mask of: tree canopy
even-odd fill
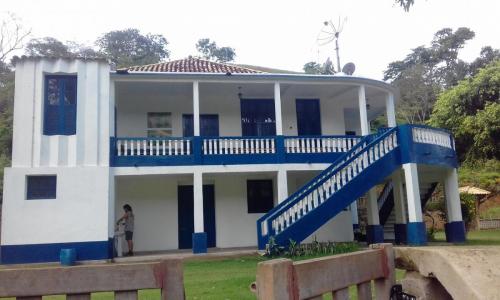
[[[198,40],[196,44],[196,48],[203,58],[209,60],[214,60],[218,62],[222,62],[224,63],[234,61],[236,54],[235,49],[230,47],[218,47],[215,41],[211,41],[209,38],[203,38]]]
[[[159,34],[149,34],[144,35],[140,33],[138,29],[130,29],[111,31],[100,37],[96,42],[100,52],[102,53],[115,64],[117,68],[127,67],[135,65],[141,65],[157,63],[162,61],[168,58],[170,53],[167,48],[168,42],[165,37]]]
[[[463,27],[454,31],[447,27],[436,32],[429,46],[420,46],[414,49],[404,59],[390,63],[384,73],[384,80],[389,80],[400,89],[400,102],[398,106],[398,115],[403,118],[409,123],[424,123],[429,117],[436,99],[441,92],[457,85],[459,81],[474,75],[479,68],[500,57],[499,51],[488,46],[483,48],[480,55],[476,60],[469,64],[458,58],[460,49],[464,47],[467,41],[471,40],[476,35],[470,29]]]
[[[305,64],[304,63],[303,69],[306,74],[314,74],[331,75],[336,73],[332,62],[329,57],[323,64],[322,64],[312,61]]]
[[[494,158],[500,160],[500,60],[496,60],[484,68],[479,70],[477,74],[471,78],[461,81],[457,86],[442,93],[437,100],[428,124],[437,127],[446,128],[452,131],[455,135],[457,151],[461,160],[489,159]]]

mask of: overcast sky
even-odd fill
[[[77,1],[61,0],[1,0],[0,12],[14,12],[27,27],[32,27],[32,37],[51,36],[64,41],[69,40],[91,44],[103,33],[114,29],[137,28],[144,33],[162,34],[167,38],[172,59],[178,59],[196,53],[195,44],[199,38],[207,37],[216,41],[219,46],[230,46],[236,49],[236,62],[300,71],[304,63],[313,60],[323,61],[329,56],[334,57],[333,45],[319,46],[316,40],[325,20],[347,18],[340,40],[341,64],[351,61],[356,64],[357,69],[355,74],[380,79],[388,63],[403,58],[412,48],[429,43],[436,31],[445,27],[457,28],[463,26],[471,28],[477,35],[462,51],[461,58],[467,61],[477,57],[482,46],[487,44],[500,49],[500,0],[418,0],[408,13],[395,4],[393,0],[333,0],[325,1],[263,0],[241,1],[233,0],[223,1],[165,0],[161,1],[139,0],[81,0]]]

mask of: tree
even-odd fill
[[[434,103],[439,93],[445,89],[453,87],[461,80],[470,76],[470,65],[458,58],[459,51],[463,48],[466,42],[474,37],[474,32],[467,28],[459,28],[455,31],[449,28],[445,28],[436,32],[430,46],[420,46],[416,48],[402,60],[397,61],[390,63],[384,73],[384,80],[388,80],[400,89],[401,99],[398,109],[398,114],[403,117],[409,123],[422,123],[426,121],[430,115]]]
[[[414,0],[396,0],[394,1],[398,4],[407,12],[409,11],[410,7],[414,5]]]
[[[25,29],[18,18],[12,14],[7,14],[7,18],[0,24],[0,203],[2,202],[3,196],[3,174],[4,168],[10,165],[11,152],[12,146],[12,118],[14,95],[14,73],[11,69],[7,60],[13,52],[22,48],[25,40],[30,35],[30,30]]]
[[[208,38],[203,38],[198,40],[196,44],[196,48],[203,58],[209,60],[215,60],[218,62],[222,62],[224,63],[234,61],[236,54],[234,48],[228,47],[218,47],[215,41],[212,41]]]
[[[7,65],[6,61],[9,55],[13,52],[22,48],[24,44],[24,40],[31,34],[31,30],[25,29],[22,25],[20,21],[15,15],[10,13],[6,13],[5,19],[1,22],[0,27],[0,65]]]
[[[322,65],[316,62],[312,61],[305,64],[304,63],[303,69],[306,74],[314,74],[331,75],[335,74],[335,70],[332,62],[329,57]]]
[[[45,37],[38,39],[32,39],[26,44],[25,51],[26,55],[31,56],[59,57],[70,57],[75,56],[64,43],[54,38],[50,37]]]
[[[115,64],[117,68],[130,67],[128,66],[151,64],[161,62],[169,57],[168,42],[165,37],[159,34],[149,34],[143,35],[136,29],[126,29],[124,30],[117,30],[106,33],[96,41],[99,51],[111,60]]]
[[[500,159],[500,60],[497,60],[479,71],[474,77],[461,81],[457,86],[442,93],[436,102],[430,119],[428,123],[433,126],[450,129],[455,135],[456,150],[459,156],[460,160],[495,159]]]

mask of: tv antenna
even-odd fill
[[[323,22],[324,27],[323,27],[318,35],[317,39],[318,45],[322,46],[326,45],[332,42],[335,42],[335,46],[337,65],[337,72],[341,72],[340,62],[339,49],[339,44],[338,42],[341,31],[342,32],[344,25],[348,18],[344,18],[341,22],[341,18],[339,16],[338,20],[338,24],[334,24],[332,20],[327,21]]]

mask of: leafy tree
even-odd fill
[[[198,40],[196,44],[196,48],[203,58],[210,60],[215,60],[218,62],[222,62],[224,63],[234,61],[236,54],[235,49],[228,47],[218,47],[215,41],[212,41],[208,38],[203,38]]]
[[[26,55],[33,56],[61,57],[69,57],[74,55],[70,52],[68,46],[56,39],[51,37],[45,37],[38,39],[33,39],[28,42],[25,48]]]
[[[157,34],[149,34],[144,35],[139,32],[139,30],[130,28],[130,29],[111,31],[105,34],[96,41],[99,51],[111,60],[118,68],[127,67],[135,65],[140,65],[157,63],[166,59],[169,57],[168,42],[164,36]]]
[[[416,48],[402,60],[397,61],[390,63],[384,73],[384,80],[389,80],[400,89],[401,100],[398,109],[398,114],[402,117],[409,123],[422,123],[426,121],[430,115],[434,103],[441,91],[454,86],[461,80],[470,76],[470,65],[458,58],[459,50],[463,48],[466,42],[474,37],[474,32],[467,28],[459,28],[455,31],[449,28],[445,28],[436,32],[430,46],[420,46]]]
[[[10,54],[14,51],[22,48],[25,40],[30,35],[30,30],[25,29],[22,25],[20,21],[15,15],[7,13],[7,17],[0,23],[0,203],[2,202],[3,196],[3,174],[4,168],[9,166],[11,161],[12,137],[12,118],[14,94],[14,73],[11,69],[7,60]]]
[[[316,62],[312,61],[305,64],[304,63],[303,69],[306,74],[314,74],[331,75],[336,73],[332,62],[329,57],[322,65]]]
[[[461,160],[489,159],[494,158],[500,160],[500,60],[497,60],[479,71],[474,77],[461,81],[457,86],[442,93],[436,102],[430,119],[428,123],[433,126],[445,128],[452,130],[455,136],[457,152]]]
[[[414,5],[414,0],[395,0],[395,2],[401,6],[404,10],[408,12],[410,8],[410,7]]]

